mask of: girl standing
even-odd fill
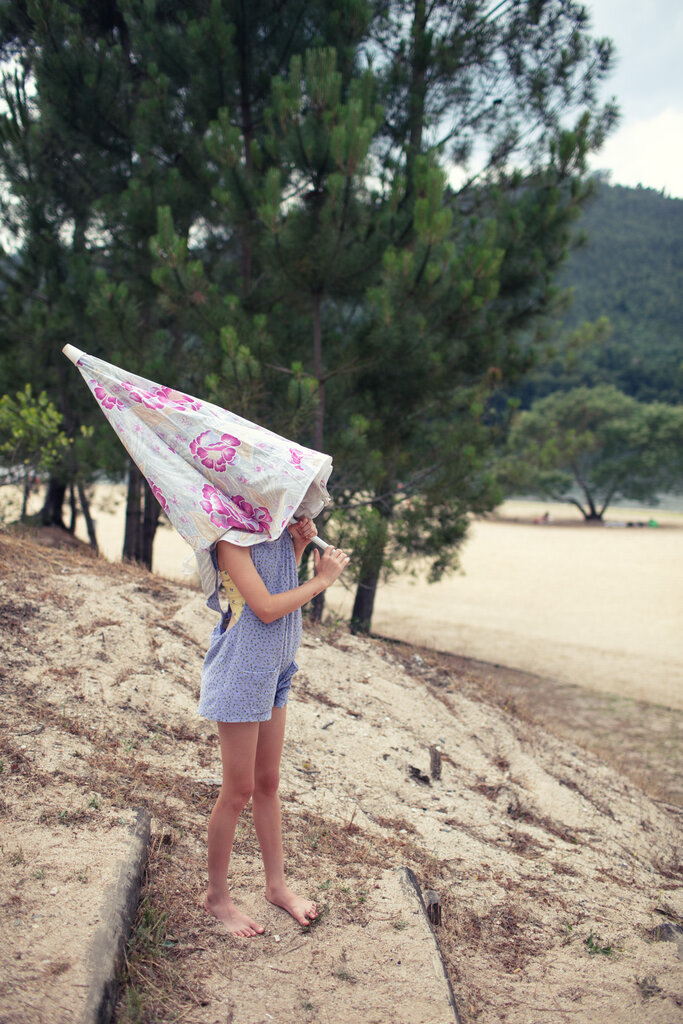
[[[227,613],[219,609],[218,586],[207,604],[221,613],[221,620],[213,630],[203,669],[199,713],[217,722],[223,770],[222,788],[211,815],[208,830],[208,886],[203,905],[236,936],[253,937],[265,930],[232,902],[227,883],[228,868],[238,817],[250,799],[266,875],[266,899],[289,912],[304,927],[318,915],[315,902],[292,893],[285,880],[278,785],[288,697],[292,677],[298,668],[294,659],[301,637],[301,607],[333,583],[350,561],[342,550],[328,547],[321,556],[314,550],[314,577],[299,585],[297,569],[306,546],[318,532],[310,519],[303,519],[283,532],[278,540],[244,548],[219,540],[215,553],[217,568],[230,602]]]

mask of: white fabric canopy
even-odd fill
[[[208,595],[214,592],[217,579],[209,551],[220,538],[244,546],[277,539],[293,517],[316,517],[329,500],[326,484],[332,470],[332,457],[300,446],[227,410],[133,374],[68,345],[62,350],[77,366],[109,422],[146,479],[169,520],[195,552],[204,590]]]

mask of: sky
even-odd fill
[[[591,15],[592,35],[611,38],[616,48],[615,69],[603,87],[601,94],[604,100],[615,96],[621,113],[620,122],[600,151],[591,158],[592,168],[610,171],[610,183],[635,187],[639,185],[664,191],[670,196],[683,198],[683,3],[679,0],[585,0]]]

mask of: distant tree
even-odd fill
[[[22,489],[21,520],[26,517],[28,499],[36,476],[40,472],[49,471],[61,462],[68,444],[60,414],[44,392],[34,396],[30,383],[13,397],[6,393],[0,399],[0,484],[18,484]]]
[[[588,521],[601,521],[609,504],[620,497],[656,503],[658,492],[680,490],[683,485],[683,406],[672,406],[661,403],[644,404],[620,392],[611,384],[593,388],[577,388],[568,392],[552,394],[535,402],[529,410],[519,414],[510,431],[507,454],[501,474],[510,489],[574,504]]]

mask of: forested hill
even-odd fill
[[[654,190],[599,184],[596,196],[588,202],[577,229],[586,235],[586,243],[573,252],[557,283],[574,288],[574,301],[564,317],[565,326],[571,328],[606,315],[613,326],[609,340],[593,352],[584,352],[573,371],[550,387],[549,371],[540,374],[538,394],[562,386],[608,382],[644,401],[680,402],[683,394],[683,200],[670,198]]]

